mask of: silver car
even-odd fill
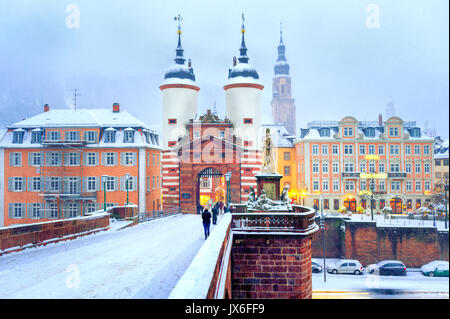
[[[363,268],[360,262],[356,260],[350,260],[344,259],[346,260],[341,260],[337,262],[334,264],[327,265],[327,272],[335,274],[354,274],[359,275],[363,274]]]

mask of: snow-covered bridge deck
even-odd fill
[[[0,256],[0,298],[167,298],[171,291],[185,271],[204,242],[201,215],[178,215],[142,224],[116,232],[118,224],[112,223],[111,230],[70,241],[53,244],[43,247],[28,249],[21,252]]]

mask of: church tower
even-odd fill
[[[274,71],[275,75],[273,79],[273,98],[271,103],[273,119],[275,124],[282,123],[290,134],[296,135],[296,114],[295,101],[292,97],[291,84],[291,78],[289,75],[289,65],[285,56],[285,46],[282,37],[282,29],[280,29],[280,42],[277,49],[278,51],[277,63],[275,64]]]
[[[183,54],[184,51],[181,44],[181,32],[180,23],[181,17],[178,16],[179,25],[178,26],[178,43],[176,51],[175,63],[166,71],[163,82],[159,88],[162,92],[162,118],[163,122],[162,135],[162,147],[165,149],[175,146],[179,138],[184,136],[186,133],[185,125],[189,122],[190,119],[194,118],[198,111],[198,91],[200,90],[195,81],[195,77],[190,59],[187,64]]]
[[[234,129],[233,134],[242,139],[244,147],[248,149],[259,150],[261,142],[261,115],[262,111],[261,102],[261,94],[264,87],[259,80],[259,76],[255,68],[248,63],[249,59],[245,42],[245,36],[244,15],[242,15],[242,26],[241,30],[242,36],[239,59],[233,58],[233,67],[229,70],[227,83],[224,87],[226,98],[226,114],[233,124]]]

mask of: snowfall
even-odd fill
[[[0,256],[0,298],[119,298],[166,299],[186,271],[205,242],[203,231],[201,216],[188,214],[167,217],[122,229],[128,223],[120,221],[112,222],[109,230],[68,241],[56,243]],[[366,291],[373,288],[392,288],[433,294],[438,297],[448,298],[449,278],[429,278],[422,275],[418,269],[409,269],[406,277],[382,277],[365,274],[360,276],[326,274],[326,283],[323,277],[323,273],[313,274],[313,292],[334,291]],[[211,235],[214,235],[214,228],[219,226],[223,216],[219,216],[218,225],[211,225]],[[329,259],[326,264],[336,261]],[[318,259],[317,261],[322,264],[324,260]]]

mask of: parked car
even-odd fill
[[[339,261],[334,264],[327,265],[327,272],[335,274],[341,273],[342,274],[352,274],[361,275],[363,272],[363,268],[360,262],[356,260],[349,260],[345,259]]]
[[[400,261],[394,260],[385,260],[387,261],[382,261],[376,264],[374,264],[368,265],[366,269],[368,274],[387,275],[393,275],[406,276],[407,270],[406,266]]]
[[[449,262],[447,261],[437,260],[429,263],[421,267],[421,273],[426,276],[432,277],[436,276],[443,277],[448,277],[449,275]]]
[[[317,262],[313,261],[312,262],[312,272],[314,273],[318,273],[322,272],[323,268],[324,267]]]

